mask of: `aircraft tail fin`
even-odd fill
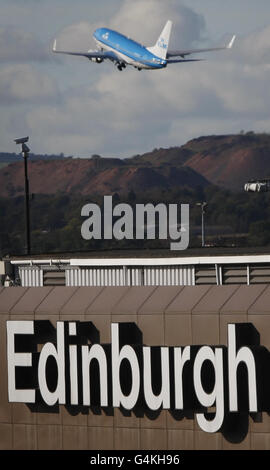
[[[168,20],[158,40],[155,45],[156,46],[146,48],[153,54],[162,59],[166,59],[169,43],[172,25],[172,21]]]

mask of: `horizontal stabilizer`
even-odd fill
[[[169,59],[168,61],[167,59],[167,64],[176,63],[180,63],[193,62],[204,61],[204,59]]]

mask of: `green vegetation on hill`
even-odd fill
[[[270,193],[259,194],[235,193],[212,186],[204,188],[200,187],[147,192],[143,195],[130,191],[126,197],[121,197],[116,193],[113,197],[113,205],[124,202],[133,206],[137,203],[179,203],[190,203],[190,247],[200,246],[201,240],[201,211],[196,202],[207,201],[208,205],[205,217],[206,237],[206,244],[213,246],[265,246],[270,244]],[[31,202],[31,231],[32,249],[34,253],[76,251],[86,251],[102,249],[118,249],[169,248],[169,241],[159,240],[133,240],[113,241],[96,240],[84,241],[81,236],[81,225],[84,219],[81,215],[81,210],[84,204],[94,202],[102,207],[104,197],[76,196],[61,194],[48,196],[44,195],[37,195]],[[22,196],[10,199],[0,198],[0,255],[25,253],[24,198]]]
[[[242,133],[238,135],[216,136],[207,136],[192,140],[183,146],[166,149],[156,149],[152,152],[124,159],[105,158],[95,155],[88,159],[64,158],[62,154],[56,158],[32,158],[40,161],[32,162],[29,166],[30,191],[35,193],[35,197],[31,200],[31,234],[33,253],[71,251],[85,251],[101,249],[146,248],[164,248],[169,246],[169,240],[134,240],[112,241],[96,240],[84,241],[81,236],[81,226],[84,219],[81,215],[81,209],[86,203],[95,202],[102,208],[103,196],[113,194],[114,205],[124,201],[134,206],[137,203],[152,203],[179,204],[186,203],[190,205],[190,247],[201,246],[201,211],[198,202],[206,201],[208,205],[205,217],[206,229],[206,244],[213,246],[270,246],[270,193],[245,193],[242,185],[250,178],[264,178],[270,176],[270,134]],[[14,164],[0,170],[0,255],[25,253],[25,246],[23,168],[21,164]],[[1,163],[6,164],[11,157],[9,153]]]

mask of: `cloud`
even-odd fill
[[[92,23],[84,21],[70,25],[63,29],[59,35],[59,43],[74,50],[79,49],[87,50],[88,45],[94,45],[92,35],[95,29],[103,26],[115,29],[147,45],[154,44],[158,38],[167,19],[173,20],[173,29],[170,43],[171,47],[178,46],[185,47],[195,41],[199,41],[203,40],[206,34],[206,27],[204,19],[202,15],[196,13],[188,7],[179,4],[178,0],[171,0],[167,3],[162,0],[127,0],[123,0],[121,7],[118,11],[106,24],[102,23]]]
[[[270,25],[269,25],[244,37],[239,43],[236,50],[236,54],[239,60],[243,63],[247,63],[251,65],[257,65],[270,64]]]
[[[92,35],[95,29],[101,25],[95,24],[95,25],[85,21],[81,21],[81,22],[70,25],[64,28],[57,37],[58,49],[63,49],[71,51],[87,51],[91,47],[95,47],[95,44],[92,38]]]
[[[35,106],[25,112],[23,117],[27,131],[33,136],[32,143],[37,152],[52,153],[56,152],[84,156],[94,154],[128,156],[158,147],[181,145],[189,139],[205,134],[238,132],[242,129],[266,130],[269,123],[268,110],[270,106],[269,76],[270,72],[269,59],[270,27],[266,27],[243,38],[238,38],[233,50],[202,56],[209,60],[204,62],[170,65],[165,70],[139,72],[130,67],[121,73],[110,63],[98,65],[89,63],[90,85],[87,75],[82,85],[63,91],[61,100],[57,100],[54,80],[30,68],[6,69],[0,72],[0,102],[4,100],[23,103],[26,96]],[[202,45],[208,36],[204,18],[175,0],[166,2],[159,0],[125,0],[117,13],[111,19],[107,26],[117,29],[149,45],[155,42],[167,19],[173,19],[173,35],[170,47],[186,47],[196,43]],[[64,28],[59,37],[59,47],[79,50],[92,47],[91,32],[100,25],[83,21]],[[72,61],[77,64],[84,59],[69,58],[70,71],[72,75]]]
[[[110,26],[143,42],[148,45],[149,41],[155,43],[166,21],[169,19],[173,21],[173,28],[170,46],[185,47],[195,41],[202,40],[206,32],[206,27],[204,17],[186,6],[179,4],[179,0],[172,0],[164,2],[163,0],[136,0],[136,3],[132,0],[124,0],[123,4],[119,11],[111,20]]]
[[[27,122],[35,135],[44,133],[49,136],[46,142],[50,151],[64,152],[70,154],[87,156],[97,152],[106,156],[113,155],[126,156],[150,150],[154,147],[180,145],[190,138],[205,134],[238,132],[242,129],[255,129],[258,121],[268,124],[268,111],[270,104],[270,92],[268,88],[270,69],[265,66],[257,67],[233,61],[230,52],[224,51],[221,56],[200,63],[175,65],[158,72],[138,72],[131,68],[121,73],[108,64],[106,73],[101,73],[95,83],[67,93],[60,106],[41,106],[28,114]]]
[[[49,77],[37,71],[33,66],[26,64],[11,64],[5,66],[0,69],[0,102],[2,105],[23,104],[27,105],[35,103],[44,103],[57,98],[57,87],[54,81]]]
[[[33,33],[21,30],[11,26],[6,26],[0,25],[0,62],[19,63],[25,63],[31,61],[35,61],[42,62],[52,60],[48,50],[42,43]]]

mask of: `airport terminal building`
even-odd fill
[[[187,450],[270,449],[270,255],[263,251],[188,250],[181,256],[161,252],[93,253],[86,255],[37,256],[5,258],[0,263],[0,355],[2,367],[0,386],[0,445],[2,449]]]

